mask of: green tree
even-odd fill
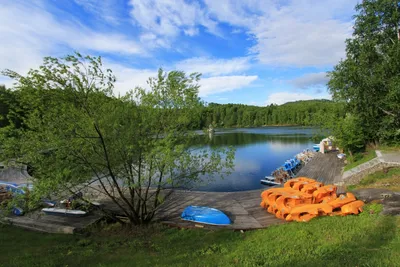
[[[44,59],[44,63],[39,69],[30,71],[25,77],[9,70],[4,73],[17,81],[15,91],[19,97],[19,105],[24,108],[25,114],[21,118],[26,127],[7,129],[17,133],[18,138],[12,139],[2,138],[3,159],[17,159],[21,162],[32,164],[35,170],[35,197],[61,192],[74,193],[85,188],[90,188],[110,199],[129,220],[133,224],[143,224],[151,221],[164,198],[163,190],[167,187],[184,186],[197,182],[202,174],[221,173],[232,169],[234,153],[231,149],[193,151],[190,144],[195,135],[189,130],[199,123],[202,105],[198,97],[198,87],[199,74],[186,75],[184,72],[174,71],[167,73],[160,69],[157,77],[149,79],[150,90],[138,88],[122,97],[116,97],[113,93],[115,78],[110,70],[103,70],[101,58],[88,56],[84,57],[78,54],[59,59],[48,57]],[[104,211],[110,216],[117,220],[118,218]]]
[[[335,100],[344,101],[347,105],[348,111],[359,118],[361,128],[367,142],[376,142],[380,141],[393,142],[400,142],[400,54],[399,26],[400,20],[400,1],[388,0],[365,0],[356,6],[356,13],[353,37],[346,41],[346,58],[339,63],[329,75],[330,79],[328,86]]]
[[[350,156],[352,156],[354,152],[357,152],[363,149],[365,144],[363,132],[361,124],[359,118],[351,114],[347,114],[344,119],[339,119],[335,118],[335,127],[333,127],[333,134],[338,145],[345,150],[349,152]]]

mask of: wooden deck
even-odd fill
[[[50,215],[46,215],[39,211],[35,211],[25,215],[26,216],[11,216],[2,218],[2,222],[11,224],[19,227],[24,228],[31,230],[50,233],[60,233],[69,234],[78,233],[103,218],[102,214],[92,213],[86,216],[77,218],[71,217],[60,216]]]
[[[313,159],[304,166],[296,175],[296,177],[308,177],[316,180],[325,184],[334,184],[341,181],[342,174],[342,169],[344,165],[343,161],[337,158],[337,153],[332,152],[324,154],[317,152]]]
[[[157,216],[159,220],[166,224],[181,227],[193,227],[197,224],[181,220],[180,216],[184,208],[189,205],[206,206],[216,208],[226,213],[232,221],[232,225],[224,227],[225,228],[241,230],[256,229],[263,228],[275,224],[283,223],[283,221],[276,218],[276,217],[260,207],[261,198],[260,195],[263,190],[256,190],[237,192],[197,192],[178,190],[174,191],[163,205],[160,210]],[[204,225],[205,228],[215,228],[215,227]]]

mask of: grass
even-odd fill
[[[348,186],[347,188],[348,190],[352,190],[362,188],[382,188],[394,191],[400,191],[400,168],[391,168],[385,171],[378,171],[365,177],[361,180],[359,184],[355,185]]]
[[[9,226],[0,226],[0,266],[7,266],[396,266],[400,260],[400,219],[396,217],[377,215],[382,206],[370,203],[359,216],[333,217],[323,217],[314,219],[307,223],[290,223],[259,230],[242,233],[225,230],[209,231],[202,229],[179,230],[156,225],[145,228],[127,230],[117,226],[108,227],[87,236],[47,234],[27,231]]]
[[[354,157],[348,157],[347,160],[348,160],[348,164],[344,167],[344,171],[346,171],[351,169],[359,165],[375,158],[376,156],[375,150],[370,149],[372,150],[368,150],[364,153],[356,153],[352,156]]]

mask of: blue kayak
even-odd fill
[[[231,224],[231,221],[228,216],[221,211],[217,209],[207,207],[195,206],[189,206],[184,209],[180,217],[184,220],[196,222],[205,224],[216,225],[227,225]]]

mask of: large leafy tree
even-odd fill
[[[365,0],[356,6],[356,11],[353,38],[346,40],[346,58],[339,63],[330,74],[329,89],[335,100],[344,101],[349,112],[358,117],[359,124],[363,131],[366,142],[377,142],[381,141],[392,142],[400,142],[400,39],[399,34],[400,12],[400,2],[395,0]]]
[[[133,224],[144,224],[152,220],[165,195],[161,192],[165,187],[186,186],[198,181],[205,174],[217,173],[222,174],[232,168],[234,153],[231,149],[193,151],[191,144],[194,134],[189,130],[199,122],[202,105],[198,97],[198,86],[199,74],[187,75],[183,72],[177,71],[166,72],[159,70],[157,77],[149,79],[149,89],[138,88],[123,96],[116,97],[113,91],[115,78],[110,70],[103,70],[101,58],[88,56],[84,57],[78,54],[59,59],[47,57],[40,69],[30,71],[25,77],[9,70],[4,73],[17,81],[14,92],[18,99],[18,108],[24,111],[20,118],[23,122],[24,127],[8,127],[2,130],[2,157],[16,159],[34,167],[35,187],[34,192],[39,196],[61,192],[73,193],[84,188],[89,188],[110,199],[129,220]]]

